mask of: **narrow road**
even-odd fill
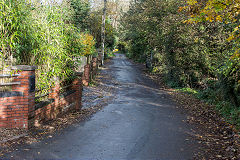
[[[74,126],[69,127],[51,138],[46,139],[41,142],[21,147],[18,150],[8,154],[6,158],[19,159],[65,159],[88,160],[177,160],[182,160],[191,159],[193,155],[193,151],[198,147],[197,143],[189,138],[189,133],[191,133],[191,126],[183,121],[186,117],[181,110],[176,108],[177,105],[173,102],[165,92],[158,89],[159,87],[151,80],[144,75],[137,65],[128,60],[123,54],[119,54],[105,67],[113,74],[113,78],[117,81],[118,85],[114,84],[116,88],[116,99],[108,105],[102,110],[98,112],[89,119]],[[27,148],[30,150],[23,150]]]

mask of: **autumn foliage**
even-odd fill
[[[91,35],[86,33],[82,33],[81,35],[82,43],[82,51],[80,53],[85,56],[91,55],[95,53],[96,52],[95,45],[94,37]]]
[[[230,25],[232,26],[232,31],[228,38],[226,39],[229,41],[235,41],[240,42],[240,21],[239,23],[240,14],[239,16],[240,10],[240,0],[199,0],[201,1],[193,0],[187,0],[185,6],[181,7],[179,7],[179,11],[183,11],[184,10],[190,17],[184,22],[191,23],[197,23],[206,21],[214,23],[220,23]],[[238,57],[239,59],[239,47],[238,47],[236,48],[235,49],[235,53],[232,58]]]
[[[169,86],[174,87],[180,87],[196,89],[199,93],[198,97],[206,100],[210,103],[215,104],[220,112],[224,115],[229,118],[231,122],[240,124],[240,120],[239,115],[240,111],[239,107],[240,103],[240,56],[239,52],[240,46],[240,0],[188,0],[184,1],[170,0],[143,0],[145,1],[137,0],[136,3],[132,3],[128,12],[122,16],[122,40],[126,42],[127,55],[135,60],[148,63],[151,61],[152,66],[151,71],[163,75],[164,79]]]

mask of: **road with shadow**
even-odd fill
[[[116,98],[102,110],[93,115],[90,119],[73,126],[66,128],[51,138],[45,139],[40,142],[27,145],[21,147],[16,151],[7,154],[5,158],[12,159],[54,159],[95,160],[184,160],[191,159],[198,146],[197,142],[190,138],[192,126],[184,122],[186,116],[169,97],[169,95],[150,79],[144,75],[143,71],[139,65],[134,63],[129,60],[122,54],[117,54],[105,67],[105,72],[109,71],[116,83],[106,85],[111,85],[116,88]],[[23,150],[27,148],[30,150]]]

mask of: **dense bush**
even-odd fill
[[[152,56],[153,72],[161,73],[165,78],[166,82],[173,87],[189,87],[199,89],[206,92],[202,93],[207,98],[214,98],[215,102],[225,101],[230,103],[234,106],[239,106],[240,79],[239,74],[239,40],[236,32],[239,33],[238,28],[235,27],[239,22],[237,13],[227,15],[228,20],[224,20],[224,8],[230,9],[227,7],[217,7],[216,3],[221,2],[210,0],[211,3],[202,4],[208,1],[199,1],[188,0],[188,4],[184,1],[168,0],[154,1],[148,0],[138,1],[130,6],[130,10],[122,16],[122,21],[121,40],[126,42],[129,47],[129,56],[139,61],[145,62]],[[206,13],[201,13],[199,9],[206,9]],[[229,20],[229,17],[235,16],[235,20]],[[211,9],[221,9],[217,11],[211,12]],[[216,18],[221,14],[221,21]],[[200,17],[211,17],[204,20]],[[213,7],[206,8],[206,4]],[[215,16],[212,18],[210,12]],[[234,34],[234,38],[230,35]]]
[[[95,42],[92,36],[87,33],[81,33],[80,29],[85,27],[84,24],[84,20],[88,11],[86,5],[82,13],[80,13],[82,3],[74,1],[63,1],[60,3],[41,4],[30,1],[28,3],[24,0],[0,0],[0,8],[1,24],[0,22],[1,40],[0,45],[2,62],[9,57],[16,59],[16,64],[38,65],[37,78],[37,86],[40,88],[47,88],[55,83],[56,77],[62,82],[72,78],[75,67],[74,57],[79,56],[87,56],[95,53]],[[74,7],[70,4],[73,3]]]
[[[1,39],[0,44],[1,58],[1,62],[4,63],[6,59],[7,59],[11,57],[12,58],[13,53],[16,57],[23,49],[26,54],[29,54],[32,50],[32,41],[28,38],[32,36],[28,31],[30,30],[30,26],[28,25],[30,21],[31,20],[30,15],[29,5],[25,4],[24,1],[18,1],[10,0],[12,1],[5,0],[1,0],[0,3],[0,25]]]

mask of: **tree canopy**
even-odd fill
[[[239,19],[240,4],[238,0],[188,0],[184,1],[170,0],[138,0],[132,2],[129,11],[122,16],[121,39],[124,43],[128,56],[138,61],[148,63],[150,60],[152,64],[152,72],[158,73],[162,74],[167,84],[173,87],[191,87],[202,91],[200,96],[219,104],[219,108],[231,116],[232,111],[238,112],[236,108],[229,106],[239,106],[240,99],[239,95],[240,91],[240,65],[239,60],[240,56],[239,52],[240,42],[239,32],[240,18]],[[236,109],[227,109],[225,108],[234,108]]]

